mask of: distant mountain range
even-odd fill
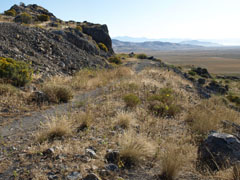
[[[157,41],[136,42],[127,42],[121,41],[114,39],[112,39],[112,44],[114,51],[119,52],[138,52],[155,51],[159,51],[178,50],[187,50],[203,48],[202,46],[193,45],[187,44],[174,43]]]
[[[113,39],[126,42],[140,42],[153,41],[157,41],[174,43],[178,43],[187,42],[188,44],[197,45],[208,47],[213,47],[213,46],[217,47],[225,45],[228,46],[239,46],[240,44],[240,38],[235,38],[217,39],[196,39],[178,38],[164,38],[154,39],[142,37],[137,38],[135,37],[123,36],[119,36],[117,37],[113,37]]]
[[[196,40],[191,40],[187,41],[183,41],[179,43],[181,44],[185,44],[194,45],[208,47],[215,47],[224,46],[222,45],[217,43],[207,42],[200,41]]]

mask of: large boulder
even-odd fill
[[[114,52],[112,48],[112,41],[109,35],[108,29],[107,25],[105,25],[93,24],[88,22],[84,22],[83,26],[82,24],[83,33],[84,33],[90,36],[98,43],[103,43],[108,49],[108,55],[112,55]]]
[[[224,95],[225,94],[227,93],[229,89],[227,85],[225,86],[224,86],[219,83],[215,81],[211,81],[208,85],[208,86],[205,87],[215,93]]]
[[[199,167],[202,168],[210,168],[210,170],[214,171],[219,170],[223,168],[226,168],[234,164],[238,161],[240,161],[240,142],[238,138],[234,136],[229,134],[213,132],[206,139],[199,147],[198,150],[198,159]]]
[[[211,76],[208,71],[208,70],[204,68],[199,67],[197,68],[193,68],[192,71],[193,71],[200,76],[206,78],[211,78]]]

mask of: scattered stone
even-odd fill
[[[67,180],[77,180],[82,179],[82,177],[81,173],[77,172],[72,172],[67,176]]]
[[[118,166],[114,164],[113,165],[112,163],[107,165],[106,164],[105,169],[110,171],[117,172],[118,170]]]
[[[118,164],[118,162],[120,158],[120,156],[119,151],[113,150],[107,150],[107,154],[105,155],[105,159],[106,159],[108,163]]]
[[[88,148],[85,150],[86,154],[87,155],[88,155],[92,158],[97,158],[96,152],[92,149]]]
[[[88,175],[84,178],[82,179],[85,180],[101,180],[98,176],[92,173]]]
[[[227,87],[229,86],[224,86],[215,81],[211,81],[206,88],[216,93],[218,93],[222,95],[226,94],[227,93],[229,88]]]
[[[54,173],[52,172],[49,172],[48,174],[47,172],[48,178],[50,180],[55,180],[60,178]]]
[[[202,78],[200,78],[199,77],[198,82],[200,85],[204,85],[206,82],[206,80]]]
[[[50,149],[47,149],[41,153],[45,156],[52,156],[54,153],[54,149],[52,148],[48,148]]]
[[[206,78],[212,78],[207,69],[205,68],[197,67],[199,68],[194,68],[191,70],[195,72],[200,76]]]
[[[199,162],[198,164],[200,168],[209,167],[213,172],[222,168],[226,168],[232,165],[238,161],[240,160],[240,141],[234,136],[229,134],[213,132],[207,138],[199,147],[198,150],[198,158]]]

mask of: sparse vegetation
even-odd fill
[[[61,139],[70,135],[71,135],[72,131],[72,124],[70,116],[64,115],[58,115],[50,117],[49,117],[47,122],[43,123],[42,122],[41,129],[37,134],[36,137],[37,141],[41,143],[45,141],[52,141],[57,139]]]
[[[73,94],[72,90],[69,87],[60,85],[51,84],[47,84],[43,86],[42,91],[46,94],[48,102],[53,103],[66,103],[72,99],[73,98]]]
[[[38,20],[42,22],[49,21],[50,19],[50,17],[49,16],[45,14],[42,14],[37,16]]]
[[[238,105],[240,105],[240,97],[231,93],[227,96],[227,97],[229,101],[237,104]]]
[[[193,76],[197,75],[195,74],[197,73],[192,70],[189,70],[188,73],[189,75]]]
[[[147,57],[147,55],[142,53],[143,54],[138,54],[135,56],[139,59],[146,59]]]
[[[98,47],[102,50],[106,52],[108,52],[108,49],[106,45],[102,43],[98,43]]]
[[[181,111],[181,109],[180,105],[176,104],[177,102],[176,94],[172,89],[168,88],[162,88],[158,93],[149,97],[149,108],[155,115],[159,116],[163,116],[163,117],[167,116],[169,117],[173,117]]]
[[[11,9],[4,12],[4,14],[8,16],[11,16],[15,17],[16,15],[16,11],[13,9]]]
[[[8,82],[16,86],[23,86],[32,80],[32,70],[30,67],[30,65],[24,62],[15,60],[10,58],[6,58],[0,57],[0,78],[7,82]]]
[[[132,132],[126,132],[120,140],[120,148],[121,146],[120,153],[120,159],[122,162],[124,167],[129,168],[130,168],[135,165],[136,165],[146,158],[153,158],[156,152],[155,146],[146,138],[142,136],[135,134]]]
[[[83,30],[81,26],[79,25],[75,28],[79,31],[82,32]]]
[[[19,22],[27,24],[30,24],[32,21],[32,16],[29,14],[25,12],[23,13],[19,16]]]
[[[170,146],[172,147],[168,147],[161,158],[162,160],[162,168],[161,173],[159,177],[160,179],[167,180],[174,180],[178,174],[182,167],[183,163],[184,162],[183,157],[179,148],[174,147]]]
[[[15,87],[10,84],[4,84],[0,83],[0,96],[5,95],[12,95],[18,93],[19,90]]]
[[[122,62],[120,58],[116,56],[113,56],[109,58],[108,57],[108,61],[111,63],[118,64],[116,65],[122,64]]]
[[[124,96],[123,99],[126,105],[126,107],[133,108],[137,106],[140,102],[140,100],[138,96],[134,94],[128,94]]]
[[[131,126],[132,125],[135,123],[135,118],[134,120],[133,114],[124,112],[118,112],[118,113],[115,118],[115,127],[119,127],[125,129],[129,129]]]

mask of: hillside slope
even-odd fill
[[[0,32],[0,39],[1,43],[0,48],[0,57],[10,57],[16,59],[16,60],[31,61],[35,70],[39,72],[49,72],[49,74],[72,73],[84,67],[107,67],[108,65],[105,59],[113,54],[112,44],[111,39],[108,33],[108,29],[106,25],[102,25],[85,22],[65,22],[58,19],[51,13],[45,9],[36,5],[21,5],[19,6],[15,5],[9,9],[17,13],[14,17],[3,15],[1,15]],[[31,21],[27,24],[20,21],[21,15],[26,12],[31,17]],[[43,14],[50,18],[48,20],[43,22],[36,19]],[[99,47],[99,43],[104,44],[107,48],[107,50],[103,50]]]

